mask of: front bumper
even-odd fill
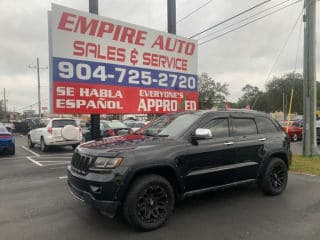
[[[95,199],[90,193],[81,190],[72,185],[72,184],[68,179],[68,184],[70,193],[77,199],[88,204],[97,209],[105,212],[108,217],[112,218],[116,215],[118,207],[120,206],[120,202],[114,201],[104,201]]]
[[[77,199],[90,205],[95,208],[104,212],[108,216],[113,218],[116,214],[118,209],[121,204],[120,200],[117,197],[120,187],[121,183],[115,179],[113,174],[99,174],[89,173],[88,175],[84,176],[77,173],[73,172],[69,165],[68,170],[68,185],[70,193]]]

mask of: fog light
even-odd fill
[[[90,185],[90,188],[93,193],[100,194],[102,191],[102,187],[100,186]]]

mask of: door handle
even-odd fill
[[[266,141],[266,138],[259,138],[261,139],[257,139],[260,141],[262,141],[260,142]]]
[[[233,142],[225,142],[224,145],[233,145],[235,143]]]

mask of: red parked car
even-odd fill
[[[281,122],[282,128],[283,128],[285,132],[287,132],[293,142],[294,141],[302,140],[303,129],[298,122],[294,121],[283,121],[285,122]]]

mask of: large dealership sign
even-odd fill
[[[193,40],[104,17],[52,4],[52,11],[48,13],[49,21],[50,81],[51,111],[55,113],[86,113],[95,114],[118,113],[163,113],[188,110],[196,110],[198,98],[197,85],[197,43]]]

